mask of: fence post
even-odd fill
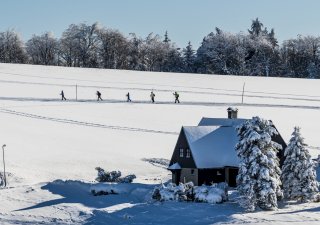
[[[244,96],[245,86],[245,81],[243,85],[242,98],[242,105],[243,103]]]

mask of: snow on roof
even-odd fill
[[[167,170],[177,170],[181,169],[181,165],[180,167],[179,163],[175,163],[173,164],[167,168],[169,169]]]
[[[238,109],[234,107],[230,107],[226,110],[229,111],[238,111]]]
[[[237,133],[234,126],[194,126],[192,127],[183,127],[186,137],[190,147],[193,158],[198,169],[199,168],[218,168],[228,166],[239,167],[239,161],[235,151],[235,146],[238,142],[238,138]]]
[[[243,123],[249,119],[241,119],[235,118],[237,119],[219,118],[209,118],[203,117],[199,123],[198,126],[234,126],[234,127],[239,125]]]

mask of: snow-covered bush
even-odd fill
[[[125,177],[119,178],[118,177],[118,182],[121,183],[132,183],[133,181],[136,177],[134,174],[132,174]]]
[[[282,192],[280,187],[281,183],[280,178],[279,158],[277,156],[278,151],[282,149],[282,146],[272,140],[272,136],[278,134],[271,121],[264,120],[258,117],[253,117],[253,118],[238,126],[237,129],[239,138],[239,142],[236,146],[236,151],[240,160],[239,171],[237,178],[237,188],[239,192],[239,202],[242,207],[249,211],[254,211],[257,206],[265,210],[277,209],[277,200],[282,198]]]
[[[227,200],[227,196],[225,195],[225,191],[222,189],[218,188],[214,186],[206,186],[202,185],[204,186],[195,187],[194,190],[195,196],[195,200],[196,202],[215,203],[222,203],[222,202]]]
[[[226,185],[222,185],[220,186],[215,184],[211,186],[194,186],[192,182],[184,184],[181,183],[178,185],[170,183],[166,186],[162,184],[160,187],[156,187],[153,192],[152,198],[159,201],[192,201],[210,203],[220,203],[227,200],[227,195],[225,189]]]
[[[103,169],[100,167],[96,167],[95,169],[97,170],[98,174],[96,180],[96,181],[101,182],[109,182],[126,183],[132,183],[132,181],[137,177],[133,174],[129,175],[125,177],[121,177],[121,172],[119,171],[115,171],[107,172]]]
[[[316,179],[315,162],[312,160],[306,145],[304,142],[304,139],[301,135],[299,127],[295,127],[288,145],[285,151],[285,159],[284,163],[282,167],[282,173],[281,177],[283,185],[284,197],[290,200],[296,200],[306,202],[304,201],[314,200],[318,192],[318,187],[319,185]]]
[[[181,183],[178,185],[174,185],[176,184],[169,183],[166,187],[163,183],[160,187],[156,187],[154,190],[152,197],[157,200],[162,201],[187,201],[188,199],[186,193],[189,189],[189,187],[193,186],[193,184],[191,185],[189,184],[188,186]]]

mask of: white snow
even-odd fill
[[[192,144],[197,141],[203,138],[220,127],[216,126],[205,126],[201,127],[195,126],[184,126],[183,129],[185,133],[187,140],[189,144]]]
[[[239,161],[236,155],[235,150],[235,146],[238,141],[237,132],[234,127],[214,126],[200,126],[198,127],[183,127],[190,147],[193,158],[198,169],[199,168],[219,168],[227,166],[233,166],[237,167],[239,165]]]
[[[223,190],[216,188],[209,188],[204,186],[200,186],[195,189],[195,197],[199,202],[214,203],[222,203],[223,199],[222,197],[224,194]]]
[[[318,203],[279,205],[280,211],[245,213],[232,201],[217,205],[194,203],[167,202],[162,204],[145,202],[128,194],[121,195],[91,196],[90,188],[96,175],[95,167],[99,166],[107,170],[121,170],[124,175],[133,173],[137,175],[136,183],[143,185],[159,184],[170,179],[171,173],[162,167],[157,167],[140,159],[147,158],[159,158],[170,159],[180,131],[181,126],[196,126],[201,118],[226,118],[228,106],[238,107],[238,118],[251,118],[256,115],[273,121],[285,141],[289,140],[293,127],[297,125],[302,128],[306,143],[313,147],[310,152],[315,159],[320,153],[320,126],[319,117],[320,105],[319,80],[203,75],[139,72],[130,71],[34,66],[30,65],[0,64],[0,145],[5,144],[6,170],[10,173],[8,188],[0,190],[0,224],[102,224],[108,222],[108,224],[211,224],[215,223],[234,224],[250,223],[255,224],[319,224],[320,216]],[[173,91],[179,91],[181,104],[174,104]],[[149,94],[152,88],[156,95],[156,104],[150,104]],[[97,102],[95,93],[98,89],[102,94],[103,102]],[[59,94],[63,88],[67,101],[61,103]],[[125,95],[129,90],[133,103],[126,103]],[[246,87],[243,104],[241,104],[242,87],[245,81]],[[58,179],[75,181],[65,181],[53,182]],[[78,92],[76,100],[76,84]]]
[[[179,163],[175,163],[168,167],[169,170],[177,170],[181,169],[181,167]]]

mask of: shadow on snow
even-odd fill
[[[79,181],[68,181],[56,180],[45,185],[40,189],[47,190],[53,194],[62,196],[61,198],[45,201],[29,207],[20,209],[15,211],[22,211],[55,206],[61,204],[79,204],[93,209],[92,213],[85,215],[85,219],[84,224],[141,224],[164,224],[168,225],[185,224],[212,224],[218,222],[225,222],[232,221],[232,215],[243,212],[236,203],[229,202],[221,204],[194,203],[182,202],[151,202],[151,192],[156,185],[132,183],[132,189],[139,193],[139,189],[150,189],[150,196],[129,193],[115,195],[93,196],[89,191],[92,184]]]

